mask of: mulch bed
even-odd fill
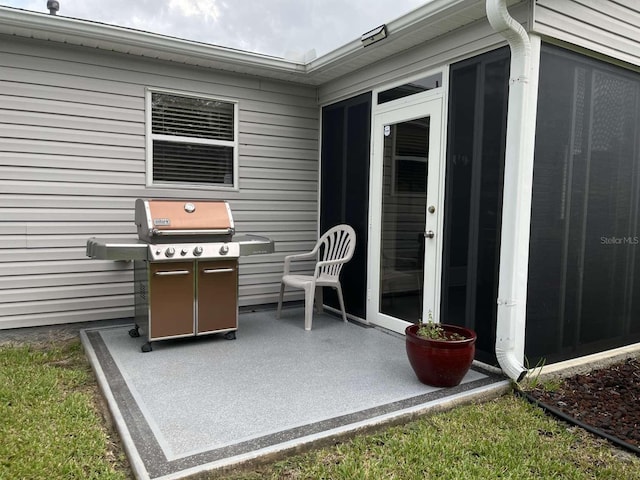
[[[640,447],[640,358],[634,358],[606,368],[594,370],[586,374],[575,375],[562,380],[559,388],[550,390],[541,385],[526,392],[536,400],[560,411],[582,423],[590,426],[636,447]]]

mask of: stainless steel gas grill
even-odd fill
[[[226,201],[186,201],[137,199],[135,206],[135,221],[138,233],[138,241],[100,239],[92,238],[87,241],[87,256],[104,260],[134,260],[135,306],[135,327],[128,333],[134,338],[145,334],[147,341],[141,348],[144,353],[152,350],[151,341],[218,333],[223,333],[227,339],[235,339],[238,322],[238,260],[239,256],[273,253],[274,245],[270,239],[254,235],[234,236],[235,230],[231,209]]]

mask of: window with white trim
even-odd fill
[[[208,97],[199,97],[163,91],[148,91],[147,98],[149,115],[148,116],[149,153],[148,184],[153,185],[182,186],[191,187],[206,186],[235,188],[237,184],[237,103]]]

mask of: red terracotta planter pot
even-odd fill
[[[425,384],[438,387],[453,387],[460,383],[472,364],[475,354],[476,333],[472,330],[462,327],[445,324],[441,324],[445,332],[458,333],[466,339],[449,341],[445,340],[434,340],[421,337],[416,334],[420,325],[410,325],[405,329],[406,341],[406,348],[409,361],[418,379]]]

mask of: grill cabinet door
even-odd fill
[[[150,311],[149,340],[170,337],[194,335],[194,285],[193,262],[151,262],[150,267],[149,291],[150,299]]]
[[[237,316],[238,262],[235,260],[209,261],[198,262],[198,296],[197,333],[204,333],[222,330],[237,329]]]

